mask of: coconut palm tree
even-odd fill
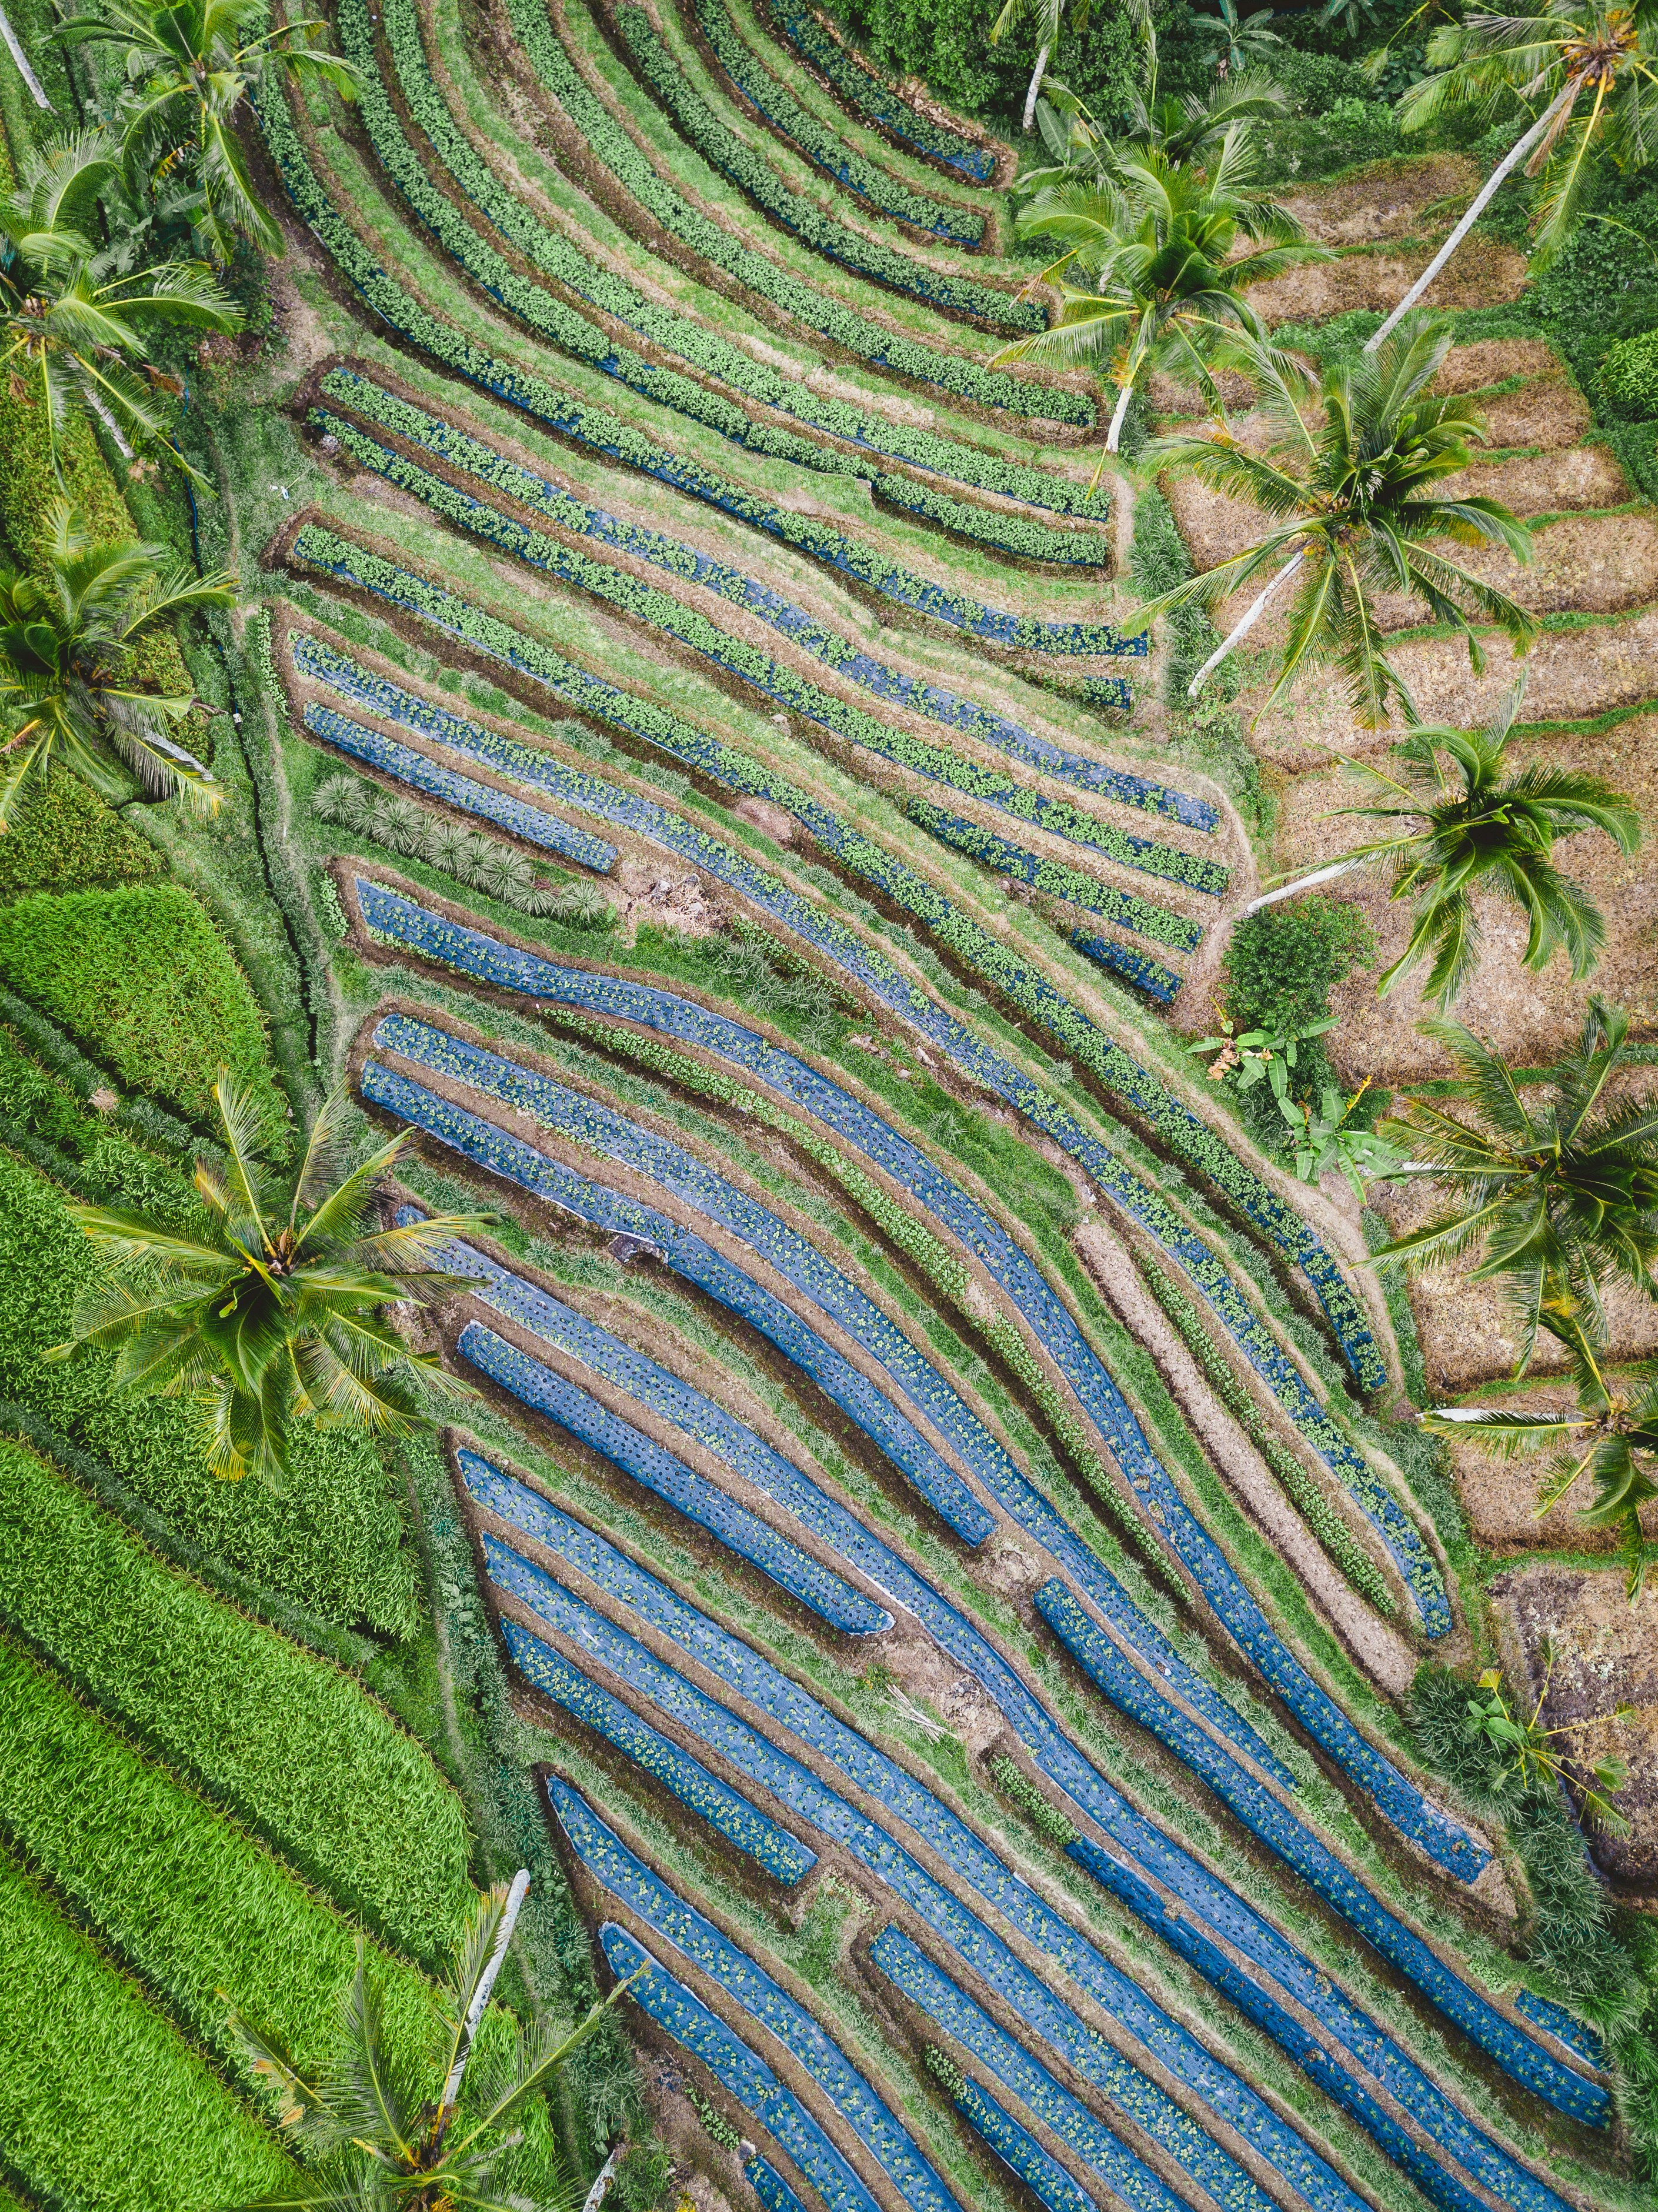
[[[1392,899],[1414,901],[1417,914],[1406,949],[1379,979],[1379,995],[1432,954],[1424,995],[1448,1007],[1478,959],[1480,939],[1473,898],[1479,890],[1494,891],[1518,905],[1528,921],[1525,966],[1540,969],[1564,946],[1578,980],[1590,972],[1604,939],[1603,919],[1585,892],[1556,870],[1551,858],[1557,839],[1588,828],[1602,831],[1626,854],[1639,845],[1643,824],[1637,810],[1600,778],[1535,763],[1506,775],[1504,757],[1524,690],[1523,679],[1513,687],[1491,723],[1479,734],[1439,726],[1420,728],[1392,750],[1396,771],[1359,760],[1349,765],[1381,788],[1374,802],[1337,811],[1389,824],[1386,834],[1254,899],[1243,910],[1246,915],[1367,864],[1392,864]]]
[[[411,1352],[383,1310],[391,1301],[426,1302],[452,1279],[432,1270],[432,1259],[447,1238],[477,1225],[473,1217],[413,1218],[400,1226],[372,1226],[376,1187],[405,1146],[407,1131],[349,1166],[340,1141],[350,1098],[343,1085],[320,1107],[298,1171],[279,1181],[260,1164],[258,1115],[252,1095],[222,1070],[215,1090],[227,1170],[197,1165],[199,1218],[179,1220],[86,1205],[71,1210],[109,1265],[108,1280],[80,1301],[70,1340],[47,1356],[65,1358],[82,1345],[118,1347],[116,1389],[188,1398],[201,1409],[206,1461],[220,1477],[236,1480],[250,1472],[279,1481],[295,1419],[308,1413],[321,1425],[401,1434],[423,1425],[424,1397],[471,1395],[431,1354]]]
[[[632,1982],[623,1980],[568,2032],[540,2022],[519,2036],[515,2049],[498,2061],[484,2089],[462,2118],[459,2109],[470,2060],[530,1877],[521,1869],[511,1885],[486,1893],[456,1948],[449,1972],[427,1995],[434,2059],[428,2081],[409,2083],[383,2038],[383,1995],[360,1934],[354,1980],[342,2008],[337,2047],[323,2069],[304,2071],[275,2040],[234,2013],[228,2025],[258,2075],[277,2094],[283,2128],[309,2156],[304,2178],[245,2212],[568,2212],[582,2200],[574,2186],[533,2204],[517,2191],[509,2162],[520,2136],[513,2124],[548,2090],[568,2060],[590,2039]]]
[[[168,441],[157,393],[176,385],[149,365],[146,353],[154,331],[170,327],[228,332],[240,327],[241,314],[202,263],[174,260],[147,267],[128,267],[118,247],[103,252],[95,244],[100,197],[120,171],[113,140],[101,129],[60,136],[24,157],[16,188],[0,203],[0,311],[4,313],[5,344],[0,360],[15,397],[40,409],[55,469],[65,424],[76,411],[96,416],[129,460],[135,443],[158,442],[194,477]]]
[[[998,45],[1005,34],[1027,21],[1034,22],[1038,49],[1024,103],[1021,128],[1027,133],[1032,130],[1037,101],[1047,67],[1069,15],[1071,25],[1079,34],[1086,29],[1093,0],[1005,0],[988,34],[991,46]]]
[[[236,580],[222,573],[197,578],[182,567],[162,570],[163,548],[135,541],[92,543],[78,509],[60,499],[46,514],[43,550],[48,580],[0,569],[0,710],[9,731],[0,741],[0,833],[6,830],[19,795],[59,768],[73,767],[95,785],[106,785],[112,753],[156,794],[179,793],[198,812],[216,811],[223,793],[208,769],[167,733],[197,704],[193,696],[166,697],[136,689],[124,680],[136,648],[186,611],[234,605]]]
[[[1128,92],[1126,123],[1115,134],[1108,133],[1073,91],[1050,78],[1037,110],[1038,127],[1051,164],[1022,171],[1012,188],[1015,196],[1026,200],[1059,187],[1118,179],[1121,160],[1156,152],[1174,167],[1208,164],[1236,125],[1246,133],[1258,122],[1284,114],[1290,106],[1289,94],[1260,67],[1212,82],[1200,93],[1157,94],[1155,37],[1150,37],[1151,56],[1145,89],[1136,84]]]
[[[1619,1529],[1627,1565],[1627,1595],[1633,1605],[1643,1589],[1652,1550],[1639,1522],[1640,1508],[1658,1497],[1658,1364],[1643,1362],[1618,1376],[1608,1373],[1570,1294],[1558,1294],[1546,1300],[1540,1324],[1565,1345],[1571,1360],[1577,1399],[1576,1411],[1554,1413],[1503,1407],[1449,1406],[1430,1408],[1422,1415],[1423,1426],[1436,1435],[1461,1437],[1505,1462],[1552,1450],[1552,1469],[1540,1492],[1537,1518],[1562,1503],[1587,1474],[1594,1486],[1594,1496],[1577,1516],[1587,1526]]]
[[[1234,124],[1208,167],[1175,163],[1157,150],[1117,155],[1110,176],[1041,193],[1017,219],[1020,236],[1053,240],[1066,249],[1038,281],[1060,284],[1063,303],[1057,323],[1000,350],[996,366],[1033,359],[1057,367],[1096,367],[1108,373],[1119,390],[1105,452],[1116,453],[1129,400],[1146,374],[1163,366],[1194,376],[1206,393],[1215,392],[1209,363],[1224,344],[1244,333],[1266,344],[1266,332],[1246,296],[1247,288],[1307,260],[1328,258],[1328,249],[1307,240],[1297,222],[1260,190],[1244,128]],[[1073,270],[1093,276],[1093,289],[1078,289],[1062,281]]]
[[[325,26],[319,18],[272,25],[265,0],[100,0],[100,13],[69,18],[56,33],[65,44],[109,44],[126,47],[125,73],[132,89],[122,115],[123,149],[130,179],[165,176],[182,163],[193,169],[205,199],[205,229],[216,259],[228,261],[239,237],[272,254],[281,252],[281,232],[252,183],[237,130],[251,95],[271,73],[328,83],[349,100],[357,82],[352,65],[312,43]]]
[[[1530,560],[1530,531],[1505,507],[1488,496],[1440,496],[1436,487],[1469,464],[1471,443],[1485,435],[1479,416],[1465,399],[1434,396],[1431,388],[1452,341],[1448,324],[1418,314],[1376,353],[1326,367],[1315,385],[1296,364],[1260,341],[1235,353],[1257,387],[1273,441],[1266,453],[1247,448],[1224,426],[1151,442],[1147,465],[1168,470],[1189,469],[1210,487],[1254,504],[1272,525],[1253,545],[1139,609],[1141,625],[1183,604],[1218,602],[1270,568],[1271,578],[1187,688],[1192,696],[1253,629],[1277,594],[1299,578],[1286,643],[1267,708],[1284,696],[1303,667],[1333,659],[1345,678],[1354,714],[1363,726],[1383,726],[1395,699],[1408,721],[1418,718],[1407,688],[1386,656],[1373,595],[1412,593],[1435,618],[1462,631],[1475,670],[1485,665],[1473,622],[1494,623],[1522,651],[1535,633],[1535,619],[1509,596],[1454,563],[1439,544],[1497,545],[1522,562]]]
[[[1382,1133],[1411,1147],[1415,1168],[1452,1193],[1452,1203],[1426,1224],[1383,1246],[1375,1257],[1430,1268],[1476,1254],[1473,1280],[1500,1279],[1510,1293],[1521,1334],[1520,1371],[1529,1363],[1540,1327],[1567,1341],[1602,1342],[1601,1295],[1608,1283],[1624,1282],[1649,1299],[1658,1295],[1658,1106],[1629,1096],[1623,1080],[1632,1069],[1658,1061],[1655,1048],[1630,1043],[1628,1017],[1592,996],[1578,1040],[1534,1085],[1523,1085],[1502,1055],[1457,1024],[1424,1023],[1459,1073],[1433,1096],[1408,1097]]]
[[[1401,130],[1420,131],[1457,106],[1489,106],[1507,93],[1533,118],[1491,174],[1444,243],[1370,343],[1376,346],[1426,291],[1507,177],[1523,163],[1527,175],[1544,174],[1532,252],[1533,271],[1544,267],[1564,246],[1591,173],[1604,154],[1625,167],[1643,167],[1654,153],[1653,100],[1658,83],[1658,21],[1650,8],[1615,0],[1542,0],[1522,16],[1475,13],[1436,29],[1426,52],[1430,73],[1407,89],[1399,105]]]

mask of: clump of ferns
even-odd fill
[[[611,905],[595,884],[576,879],[553,881],[538,875],[529,858],[505,844],[427,809],[411,798],[386,791],[343,773],[327,777],[313,794],[313,811],[319,817],[395,853],[420,860],[462,884],[528,915],[554,918],[582,929],[608,927],[613,919]]]

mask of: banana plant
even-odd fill
[[[1576,1791],[1587,1824],[1609,1834],[1626,1834],[1629,1824],[1609,1801],[1627,1780],[1627,1763],[1614,1754],[1587,1759],[1567,1748],[1565,1740],[1602,1723],[1602,1716],[1553,1727],[1546,1727],[1541,1718],[1557,1656],[1551,1646],[1542,1689],[1529,1716],[1514,1707],[1504,1692],[1500,1669],[1489,1668],[1478,1679],[1478,1695],[1468,1700],[1467,1710],[1471,1729],[1506,1756],[1515,1781],[1530,1790],[1565,1783]],[[1621,1723],[1633,1717],[1633,1706],[1620,1703],[1612,1717]]]
[[[1230,1018],[1220,1016],[1220,1033],[1195,1041],[1186,1048],[1193,1055],[1213,1052],[1217,1055],[1207,1071],[1211,1081],[1222,1081],[1237,1069],[1239,1091],[1253,1090],[1264,1078],[1280,1103],[1287,1102],[1289,1074],[1298,1064],[1298,1046],[1324,1034],[1336,1025],[1339,1016],[1322,1018],[1291,1032],[1279,1033],[1260,1028],[1236,1033]]]
[[[1323,1085],[1317,1111],[1309,1104],[1298,1105],[1280,1092],[1278,1108],[1291,1132],[1295,1173],[1303,1183],[1315,1183],[1327,1169],[1340,1171],[1357,1197],[1364,1200],[1366,1180],[1385,1179],[1406,1165],[1404,1155],[1378,1133],[1351,1119],[1369,1084],[1369,1078],[1345,1103],[1336,1085]]]

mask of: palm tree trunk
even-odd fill
[[[599,2212],[618,2165],[627,2147],[624,2137],[615,2144],[586,2196],[582,2207],[582,2212]]]
[[[1235,629],[1204,664],[1188,685],[1188,696],[1194,697],[1208,677],[1250,631],[1281,586],[1297,573],[1307,556],[1304,550],[1297,552],[1261,591]]]
[[[52,112],[52,103],[41,86],[3,9],[0,9],[0,32],[11,57],[37,106],[43,111]]]
[[[1265,908],[1319,884],[1332,880],[1349,872],[1361,864],[1360,860],[1349,858],[1311,872],[1254,899],[1242,908],[1240,919],[1247,917]]]
[[[1558,115],[1575,101],[1582,80],[1574,78],[1533,125],[1520,138],[1488,179],[1442,246],[1365,346],[1365,352],[1376,351],[1400,319],[1430,286],[1503,183],[1552,127]]]
[[[514,1877],[503,1910],[494,1949],[474,1991],[465,2015],[453,2063],[445,2086],[440,2110],[446,2113],[455,2106],[475,2037],[504,1960],[530,1881],[528,1870],[520,1869]]]
[[[1121,429],[1133,394],[1133,387],[1131,384],[1121,389],[1110,422],[1106,445],[1106,452],[1114,454],[1118,451]]]
[[[1023,129],[1028,135],[1033,129],[1035,108],[1042,82],[1051,51],[1051,45],[1045,43],[1040,50],[1029,85],[1023,109]]]

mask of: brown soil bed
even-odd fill
[[[1419,276],[1431,255],[1424,250],[1411,253],[1353,253],[1294,269],[1249,290],[1250,301],[1270,323],[1316,321],[1355,310],[1386,311],[1393,307]],[[1527,264],[1522,254],[1477,234],[1465,240],[1424,297],[1426,306],[1461,308],[1492,306],[1517,297],[1527,276]]]
[[[1627,1761],[1630,1778],[1615,1802],[1631,1827],[1627,1837],[1591,1836],[1591,1850],[1602,1869],[1623,1887],[1649,1895],[1658,1887],[1658,1607],[1649,1595],[1630,1608],[1621,1568],[1588,1569],[1540,1563],[1516,1568],[1490,1585],[1512,1653],[1530,1676],[1533,1699],[1548,1684],[1542,1717],[1554,1727],[1587,1719],[1597,1723],[1572,1740],[1589,1758],[1609,1753]],[[1635,1708],[1626,1723],[1611,1718],[1620,1702]]]
[[[1456,1004],[1455,1017],[1520,1065],[1539,1065],[1563,1050],[1581,1026],[1584,988],[1559,955],[1539,975],[1521,966],[1526,936],[1517,909],[1482,896],[1478,907],[1485,939],[1480,964]],[[1607,923],[1606,943],[1594,981],[1641,1024],[1658,1022],[1658,873],[1649,850],[1626,856],[1597,833],[1579,833],[1558,847],[1559,866],[1593,896]],[[1339,988],[1331,1002],[1342,1018],[1333,1037],[1335,1061],[1345,1079],[1371,1079],[1389,1085],[1442,1077],[1451,1072],[1441,1052],[1416,1026],[1426,1012],[1416,979],[1406,979],[1379,1001],[1370,975],[1360,974]],[[1552,768],[1601,775],[1637,803],[1649,823],[1658,823],[1658,714],[1632,717],[1599,734],[1564,733],[1515,740],[1510,756],[1516,767],[1534,761]],[[1282,793],[1276,847],[1278,866],[1315,866],[1365,834],[1357,820],[1328,818],[1333,809],[1366,801],[1373,793],[1366,781],[1349,771],[1330,769],[1296,778]],[[1380,870],[1358,872],[1336,886],[1337,895],[1360,904],[1377,939],[1380,969],[1399,956],[1409,933],[1409,908],[1388,897],[1388,878]]]
[[[1527,689],[1521,719],[1529,722],[1586,720],[1658,698],[1658,608],[1650,607],[1628,619],[1545,634],[1537,639],[1526,659]],[[1514,681],[1517,663],[1506,641],[1498,636],[1487,639],[1487,666],[1483,677],[1472,672],[1465,643],[1449,638],[1406,641],[1391,656],[1412,690],[1424,720],[1471,726],[1487,721]]]
[[[1448,495],[1493,497],[1521,515],[1618,506],[1630,499],[1632,489],[1610,448],[1598,445],[1582,445],[1471,465],[1470,468],[1444,480],[1442,489]]]
[[[1490,339],[1451,347],[1434,385],[1435,392],[1448,395],[1473,393],[1520,375],[1536,379],[1558,378],[1562,373],[1562,362],[1555,349],[1545,339]]]
[[[1476,189],[1479,179],[1475,166],[1463,156],[1440,155],[1423,159],[1396,160],[1375,165],[1335,185],[1297,195],[1284,203],[1312,237],[1333,246],[1357,246],[1413,235],[1426,220],[1449,222]]]
[[[1452,1438],[1448,1448],[1455,1478],[1474,1534],[1485,1547],[1497,1551],[1546,1549],[1610,1553],[1619,1540],[1614,1532],[1586,1527],[1577,1511],[1592,1496],[1586,1477],[1581,1491],[1540,1516],[1536,1510],[1539,1492],[1549,1464],[1548,1454],[1506,1463],[1467,1443]],[[1491,1404],[1543,1413],[1570,1412],[1576,1406],[1575,1395],[1564,1378],[1557,1384],[1491,1398]],[[1658,1534],[1657,1504],[1643,1513],[1649,1534]]]
[[[1533,538],[1531,562],[1523,566],[1500,545],[1463,549],[1447,542],[1443,550],[1464,571],[1503,592],[1534,613],[1613,613],[1658,600],[1658,514],[1643,512],[1611,516],[1571,516],[1539,528]],[[1374,602],[1381,626],[1389,630],[1418,624],[1430,617],[1425,605],[1400,595],[1382,595]]]

